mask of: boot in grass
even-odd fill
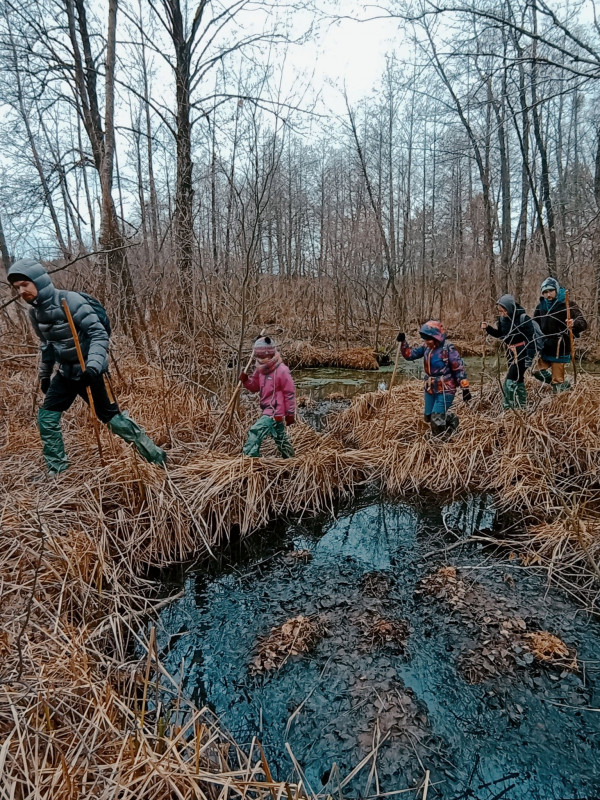
[[[517,385],[516,381],[509,379],[505,379],[503,386],[503,394],[502,405],[505,410],[512,409],[515,407],[515,394]]]
[[[260,448],[265,437],[269,436],[274,439],[280,454],[282,458],[291,458],[295,456],[293,446],[286,432],[283,422],[275,421],[270,415],[263,415],[257,421],[249,430],[247,440],[243,448],[243,453],[248,456],[256,458],[260,457]]]
[[[164,466],[166,459],[166,454],[161,448],[157,446],[139,425],[125,412],[120,412],[113,417],[107,424],[111,431],[120,437],[125,441],[133,444],[140,455],[148,462],[162,466]]]
[[[58,411],[47,410],[41,407],[38,412],[38,427],[43,447],[43,454],[49,475],[55,475],[59,474],[67,469],[69,465],[68,460],[66,456],[60,423],[62,414]]]
[[[515,407],[522,410],[526,409],[527,403],[527,393],[526,388],[524,383],[517,383],[516,385],[514,397],[515,403]]]
[[[446,429],[450,434],[455,433],[459,426],[459,419],[457,415],[452,413],[448,412],[446,416]]]
[[[554,394],[558,394],[567,391],[571,388],[570,380],[566,380],[561,383],[552,383],[552,390]]]
[[[446,432],[446,415],[439,413],[432,413],[430,422],[432,434],[435,436],[439,436]]]
[[[550,369],[545,369],[541,370],[538,370],[531,373],[534,378],[541,382],[545,384],[551,384],[552,380],[552,375]]]

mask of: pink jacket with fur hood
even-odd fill
[[[295,386],[289,368],[281,362],[272,372],[266,374],[258,368],[254,371],[253,375],[243,382],[244,387],[252,393],[260,392],[260,405],[264,415],[275,417],[294,416],[296,411]]]

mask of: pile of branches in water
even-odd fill
[[[213,552],[235,531],[244,537],[278,516],[334,510],[336,501],[368,484],[377,485],[390,497],[429,493],[453,496],[470,492],[492,492],[498,508],[519,515],[522,525],[504,531],[503,542],[543,564],[565,588],[590,601],[598,587],[600,552],[600,400],[595,379],[583,378],[573,392],[554,397],[542,387],[531,387],[531,411],[501,413],[498,385],[483,385],[470,408],[456,402],[462,425],[450,440],[433,439],[422,420],[422,386],[418,381],[401,384],[391,392],[362,395],[336,416],[322,436],[300,422],[290,431],[298,457],[284,462],[269,443],[260,461],[239,456],[247,427],[260,411],[247,401],[211,453],[207,447],[218,416],[201,394],[151,366],[128,365],[128,381],[116,381],[119,401],[170,452],[167,472],[141,462],[123,442],[103,431],[106,465],[99,465],[92,430],[81,407],[64,415],[65,440],[73,466],[55,482],[34,481],[43,466],[35,424],[34,359],[22,358],[19,371],[0,363],[0,584],[3,590],[0,617],[0,655],[5,691],[0,699],[0,726],[3,779],[14,795],[67,796],[76,786],[82,795],[112,797],[126,785],[137,799],[211,795],[227,784],[235,795],[249,790],[265,798],[268,788],[257,753],[241,753],[208,712],[186,705],[161,669],[152,646],[143,660],[131,655],[140,616],[153,610],[142,575],[146,568]],[[157,685],[171,715],[150,712]]]

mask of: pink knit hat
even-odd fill
[[[274,342],[270,337],[266,336],[256,340],[253,346],[253,352],[255,357],[266,358],[272,358],[277,352]]]

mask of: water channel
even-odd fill
[[[163,610],[157,632],[161,657],[172,674],[183,674],[184,690],[198,705],[208,704],[242,746],[259,737],[275,777],[284,780],[294,775],[287,744],[302,768],[308,791],[336,797],[372,798],[406,790],[397,797],[421,798],[423,774],[430,770],[428,797],[449,800],[600,800],[600,624],[511,554],[499,551],[477,538],[490,537],[498,524],[488,498],[469,498],[464,502],[423,501],[392,503],[367,495],[332,518],[280,520],[222,555],[219,563],[205,564],[163,576],[165,592],[185,588],[185,595]],[[272,630],[301,615],[315,623],[319,632],[309,653],[289,657],[279,669],[265,669],[260,649]],[[310,381],[313,398],[364,391],[389,376],[390,368],[370,373],[326,369],[295,374],[300,390]],[[541,631],[555,635],[566,649],[563,656],[547,662],[533,655],[526,643]],[[365,766],[339,790],[341,781],[371,752]]]

